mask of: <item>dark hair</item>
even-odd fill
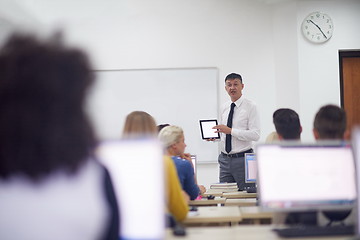
[[[277,132],[283,139],[288,140],[293,140],[300,139],[301,130],[301,126],[299,117],[297,113],[294,110],[286,108],[282,108],[277,110],[273,113],[273,122],[275,126]]]
[[[319,133],[319,137],[322,139],[343,139],[346,128],[346,114],[344,110],[339,107],[335,105],[326,105],[321,107],[315,116],[313,128]]]
[[[241,83],[243,83],[241,75],[236,73],[231,73],[227,75],[225,79],[225,83],[228,79],[229,80],[239,79]]]
[[[0,51],[0,178],[6,178],[14,174],[20,173],[29,176],[33,181],[38,180],[59,169],[65,170],[66,172],[73,173],[87,160],[95,143],[93,132],[83,109],[86,91],[93,81],[93,75],[86,55],[80,50],[68,48],[62,45],[59,39],[41,40],[29,35],[14,34],[7,41]]]
[[[158,132],[159,132],[165,127],[170,126],[170,124],[160,124],[158,125],[157,126]]]

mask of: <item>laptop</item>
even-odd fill
[[[149,139],[145,140],[128,140],[106,141],[101,143],[98,148],[96,153],[99,160],[109,171],[117,198],[120,211],[120,224],[121,234],[119,239],[146,240],[159,240],[164,239],[165,229],[164,181],[164,164],[162,148],[160,143],[154,139]]]
[[[248,183],[256,183],[257,175],[257,166],[255,153],[245,153],[244,157],[245,161],[245,182]]]
[[[297,143],[285,144],[261,144],[257,145],[256,155],[258,166],[258,178],[260,198],[260,205],[265,209],[277,211],[296,211],[346,209],[353,207],[356,197],[355,170],[353,156],[351,146],[338,142],[321,142],[308,144]]]
[[[194,173],[196,177],[197,175],[197,156],[195,155],[191,155],[191,160],[193,164],[194,168]]]
[[[356,127],[352,132],[352,143],[356,168],[357,192],[358,196],[360,195],[360,127]],[[360,197],[357,198],[356,206],[357,206],[355,225],[355,231],[356,237],[360,237]]]

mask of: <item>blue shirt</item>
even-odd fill
[[[188,194],[191,200],[193,200],[197,198],[200,192],[199,188],[195,182],[194,174],[194,170],[191,164],[188,160],[180,158],[181,157],[176,156],[172,156],[172,158],[175,164],[180,182],[184,191]]]

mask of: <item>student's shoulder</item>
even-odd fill
[[[176,165],[184,167],[190,167],[188,166],[192,167],[191,163],[187,160],[177,156],[173,156],[172,158],[174,161]]]
[[[163,156],[164,162],[166,166],[168,165],[172,165],[173,163],[172,158],[169,156],[165,156],[167,155]]]

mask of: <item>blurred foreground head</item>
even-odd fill
[[[14,174],[24,174],[32,179],[37,180],[56,170],[61,169],[71,173],[75,172],[88,157],[95,143],[92,131],[83,109],[86,93],[93,80],[93,76],[87,56],[80,50],[64,46],[58,34],[51,39],[41,40],[32,35],[14,34],[6,42],[0,50],[0,178],[6,178]]]

